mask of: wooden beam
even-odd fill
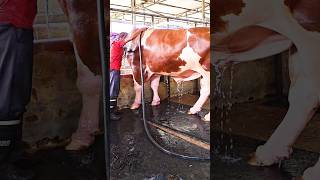
[[[204,141],[191,136],[181,132],[158,124],[148,121],[148,124],[167,133],[174,136],[179,138],[190,143],[207,150],[210,150],[210,144]]]

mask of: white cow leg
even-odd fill
[[[200,81],[200,96],[199,98],[192,108],[191,107],[188,113],[190,114],[194,114],[200,111],[203,105],[206,101],[207,100],[209,95],[210,95],[210,74],[208,73],[209,75],[203,77]],[[210,118],[208,119],[204,119],[207,121],[211,120],[210,119],[211,118],[207,116],[205,117]]]
[[[91,145],[94,141],[94,136],[99,130],[99,105],[101,90],[101,85],[102,81],[101,76],[96,76],[90,71],[88,67],[83,64],[82,63],[76,51],[77,65],[78,76],[77,79],[77,86],[82,96],[82,108],[78,125],[76,132],[72,134],[71,141],[67,147],[66,145],[66,150],[79,150],[87,147]]]
[[[308,122],[312,117],[316,109],[318,102],[317,94],[316,90],[313,86],[313,82],[310,82],[308,78],[298,78],[295,83],[290,89],[289,96],[289,100],[290,104],[289,109],[284,119],[269,139],[264,145],[258,147],[254,155],[250,161],[249,159],[249,164],[257,166],[268,166],[277,163],[283,159],[289,157],[292,151],[292,146],[297,138]]]
[[[156,75],[154,75],[151,80],[151,88],[153,92],[153,99],[151,104],[152,106],[156,106],[160,104],[160,98],[158,92],[159,85],[160,81],[160,76]]]
[[[317,164],[316,162],[315,166],[309,168],[304,171],[302,179],[305,180],[319,180],[320,178],[320,159],[319,157]]]
[[[138,109],[140,107],[141,103],[141,89],[142,89],[141,85],[139,85],[134,79],[134,85],[135,95],[135,99],[133,103],[134,104],[132,104],[130,109]]]

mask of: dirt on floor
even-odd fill
[[[162,152],[149,142],[143,127],[142,114],[141,109],[134,111],[127,109],[120,110],[122,118],[120,121],[111,121],[111,143],[110,147],[111,155],[111,180],[206,180],[210,179],[210,161],[199,161],[182,159],[168,155]],[[95,142],[89,149],[78,152],[68,152],[61,148],[39,151],[30,155],[27,159],[19,163],[19,166],[30,169],[36,173],[36,180],[68,180],[72,179],[79,180],[105,180],[104,137],[101,135],[96,138]],[[171,128],[200,139],[205,142],[210,142],[210,130],[209,123],[206,123],[200,119],[209,111],[205,110],[198,115],[188,115],[187,110],[191,107],[173,102],[165,101],[159,107],[152,107],[147,104],[146,113],[147,119],[161,125]],[[163,131],[150,127],[150,131],[155,140],[162,146],[168,150],[185,155],[207,158],[211,155],[209,151],[167,134]]]
[[[210,161],[198,161],[181,159],[165,154],[158,149],[149,141],[143,128],[143,122],[141,116],[141,110],[133,111],[126,109],[121,111],[123,118],[118,122],[112,122],[111,127],[111,151],[112,153],[111,168],[112,179],[119,179],[130,180],[134,179],[141,180],[139,179],[154,180],[152,179],[163,180],[167,179],[178,180],[205,180],[210,178]],[[161,106],[157,107],[147,106],[146,115],[147,119],[196,137],[206,142],[210,142],[210,131],[209,124],[202,121],[200,116],[194,115],[187,115],[187,110],[191,107],[171,102],[162,102]],[[165,148],[173,152],[191,156],[209,157],[209,151],[195,146],[177,138],[151,127],[150,131],[156,141]]]

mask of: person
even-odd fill
[[[1,0],[0,3],[0,178],[8,180],[26,180],[31,179],[35,176],[30,170],[19,168],[16,162],[13,162],[13,159],[18,160],[17,154],[18,155],[23,153],[18,153],[22,143],[22,125],[23,115],[30,100],[32,81],[33,51],[33,24],[37,11],[37,0]]]
[[[129,34],[125,32],[121,32],[116,39],[112,42],[111,46],[110,55],[110,114],[110,119],[113,120],[120,120],[121,118],[118,112],[116,111],[117,107],[117,99],[119,94],[120,86],[120,71],[122,58],[124,53],[124,49],[123,49],[125,45],[128,41],[125,40],[128,35]]]

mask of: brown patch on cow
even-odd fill
[[[202,28],[190,28],[188,31],[190,32],[190,36],[188,40],[190,46],[193,50],[194,52],[198,54],[201,58],[199,62],[204,68],[205,70],[209,71],[210,69],[210,32],[209,28],[204,27]]]
[[[147,65],[152,72],[164,72],[168,73],[173,72],[177,72],[181,69],[178,67],[185,65],[187,62],[182,61],[179,57],[183,48],[187,46],[186,35],[187,35],[186,30],[181,29],[177,30],[161,30],[155,29],[146,41],[144,53],[144,56],[146,60]]]
[[[255,47],[264,40],[269,37],[273,35],[278,34],[277,33],[271,30],[258,26],[249,26],[242,28],[231,34],[225,37],[214,44],[214,51],[218,51],[234,53],[243,52],[251,49]]]
[[[320,29],[320,10],[319,12],[320,6],[320,0],[291,0],[291,9],[293,9],[293,15],[302,26],[306,29],[310,31],[319,31]]]
[[[76,1],[58,0],[65,14],[67,15],[73,37],[73,39],[81,60],[94,74],[101,74],[100,55],[99,44],[99,40],[97,10],[97,6],[96,1],[89,2],[87,1]]]
[[[223,20],[222,19],[223,16],[231,14],[239,15],[242,11],[242,10],[245,6],[245,2],[244,4],[243,0],[215,0],[212,2],[213,12],[213,19],[212,17],[213,25],[213,31],[214,33],[218,32],[222,32],[226,30],[227,28],[227,22]]]
[[[285,2],[284,2],[286,6],[291,10],[289,11],[293,11],[296,6],[300,0],[285,0]]]

